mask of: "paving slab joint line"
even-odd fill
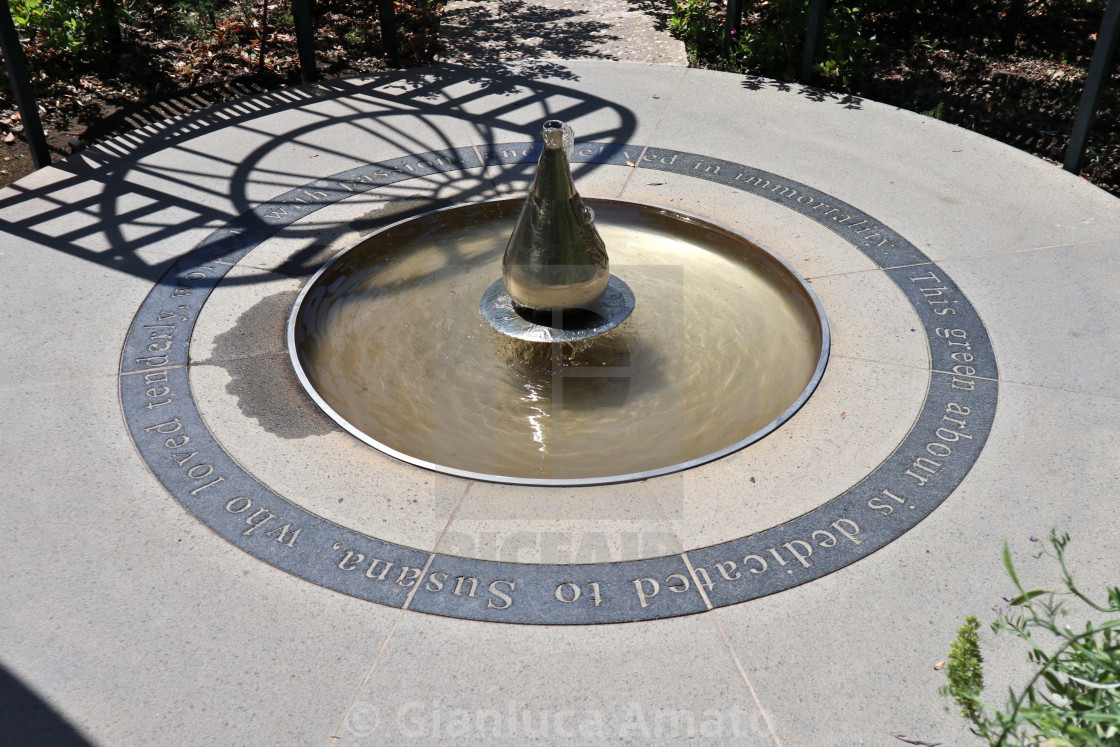
[[[1000,383],[1006,380],[999,378],[995,378],[976,375],[969,377],[978,381],[984,381]],[[930,374],[940,374],[948,376],[958,376],[959,374],[949,371],[942,370],[930,367]]]
[[[418,581],[426,578],[431,565],[436,556],[433,551],[429,556],[419,576],[417,582],[412,588],[407,596],[401,610],[408,610],[412,600],[419,589],[421,585]]]
[[[167,370],[178,368],[186,368],[185,363],[172,366],[127,372],[116,371],[112,373],[108,373],[71,379],[55,380],[22,385],[6,386],[0,387],[0,393],[11,393],[28,390],[32,390],[70,384],[92,382],[110,379],[115,380],[125,376],[130,376],[141,373],[150,373],[154,371]]]
[[[939,266],[952,263],[970,261],[992,259],[1011,255],[1070,248],[1110,242],[1120,239],[1117,235],[1096,238],[1061,244],[1056,244],[1004,250],[990,253],[965,255],[956,257],[949,257],[923,262],[886,266],[821,275],[807,276],[808,279],[839,277],[851,275],[865,274],[871,272],[884,272],[888,270],[903,269],[928,266]],[[848,243],[858,249],[858,245]]]
[[[831,277],[864,274],[877,271],[886,274],[887,271],[894,270],[927,267],[931,266],[936,267],[939,263],[931,260],[929,261],[904,264],[883,265],[875,268],[856,270],[829,275],[815,276],[816,277]],[[859,246],[850,242],[850,245],[858,250]]]
[[[985,256],[999,256],[999,254],[1003,254],[1022,253],[1032,251],[1066,248],[1113,241],[1120,239],[1120,233],[1107,236],[1062,244],[1056,244],[1010,250],[994,255],[982,255]]]
[[[332,745],[342,738],[341,733],[367,686],[394,633],[421,584],[417,583],[409,593],[363,681],[359,687],[334,733],[329,739]],[[460,496],[458,501],[425,564],[418,579],[424,579],[434,559],[439,546],[445,537],[467,495],[476,481],[470,480],[467,484]]]
[[[898,265],[893,265],[888,267],[874,268],[882,271],[893,269],[903,269],[930,265],[937,266],[957,262],[992,259],[1017,254],[1072,248],[1110,242],[1120,239],[1120,235],[1112,235],[1066,243],[1009,249],[983,254],[973,254],[954,257],[949,257],[918,263]],[[856,270],[837,274],[842,275],[859,274],[871,270]],[[831,277],[835,275],[822,276],[813,277]]]
[[[287,351],[282,351],[278,352],[268,352],[223,358],[210,358],[203,360],[192,360],[189,364],[190,367],[203,365],[212,366],[220,366],[225,363],[253,360],[272,359],[282,358],[286,360],[289,356]],[[138,371],[136,372],[130,372],[128,374],[146,372],[144,371]]]
[[[886,268],[880,267],[874,267],[870,268],[860,269],[846,271],[814,275],[804,275],[805,279],[811,283],[815,280],[878,273],[886,275]],[[909,267],[919,267],[925,265],[933,265],[933,262],[910,265],[902,265],[888,269],[899,269]],[[848,246],[858,249],[857,245],[848,242]]]
[[[683,543],[665,512],[658,496],[650,490],[661,521],[669,530],[676,544],[679,553],[688,570],[690,576],[708,611],[714,610],[710,601],[687,554],[684,550]],[[648,487],[648,481],[644,483]]]
[[[648,480],[642,481],[642,485],[646,488],[652,498],[660,519],[669,532],[676,544],[676,552],[684,554],[684,547],[683,543],[666,513],[657,494],[650,488]]]
[[[771,720],[746,672],[741,660],[734,647],[720,619],[718,611],[712,610],[710,614],[714,620],[717,628],[729,650],[734,662],[766,724],[774,743],[780,747],[782,743]]]
[[[1115,234],[1096,238],[1066,243],[1045,245],[1003,250],[985,254],[976,254],[945,258],[916,265],[901,265],[896,268],[901,268],[931,264],[941,265],[956,262],[989,259],[1017,254],[1073,248],[1116,241],[1120,239],[1120,235]]]
[[[140,369],[133,371],[118,371],[112,376],[119,377],[133,376],[139,374],[149,374],[154,372],[165,371],[188,368],[190,364],[176,364],[154,367],[147,369]]]
[[[268,267],[256,265],[249,262],[240,262],[232,264],[226,262],[212,261],[213,264],[221,264],[237,268],[241,270],[252,270],[269,275],[275,276],[280,279],[297,280],[303,281],[313,273],[309,273],[305,276],[297,276],[278,271],[275,267]],[[334,257],[335,251],[331,256]]]
[[[474,142],[474,138],[470,138],[468,132],[468,137],[470,140],[470,146],[479,160],[483,165],[480,172],[479,177],[482,182],[489,185],[489,190],[498,198],[503,196],[498,182],[495,177],[486,177],[487,172],[489,171],[482,153],[478,145]]]
[[[1005,384],[1028,387],[1078,396],[1083,396],[1101,398],[1111,401],[1120,401],[1120,396],[1115,395],[1081,391],[1066,389],[1027,382],[1000,378],[996,382],[1001,385]],[[980,380],[981,377],[974,377]],[[984,379],[990,381],[992,379]]]
[[[637,159],[623,183],[621,193],[624,193],[629,188],[630,182],[641,163],[644,156],[650,147],[651,142],[658,132],[661,124],[672,107],[687,76],[688,68],[683,68],[682,73],[679,80],[652,129],[650,134],[637,157]]]
[[[448,520],[436,541],[432,551],[433,555],[439,552],[439,548],[453,524],[462,505],[474,484],[475,480],[469,480],[466,486],[461,494],[457,503],[450,515]],[[411,601],[412,595],[411,593],[407,601]],[[423,579],[426,574],[422,574],[419,578]]]
[[[830,359],[840,359],[863,363],[867,363],[904,369],[931,373],[931,369],[928,365],[917,365],[892,361],[882,360],[845,354],[830,353]],[[983,377],[973,377],[979,379]]]
[[[366,688],[377,666],[388,647],[389,643],[406,611],[402,606],[385,639],[367,673],[347,708],[343,717],[330,737],[330,744],[334,746],[342,737],[342,732]]]
[[[713,610],[713,606],[710,601],[703,587],[686,552],[680,554],[688,570],[697,590],[700,594],[706,606],[709,611]]]
[[[483,176],[486,171],[486,162],[480,149],[474,138],[470,129],[467,125],[465,119],[458,119],[461,131],[465,136],[471,148],[474,152],[479,163],[483,165],[482,170]],[[461,109],[452,103],[451,110],[461,114]],[[492,184],[494,180],[489,180]]]

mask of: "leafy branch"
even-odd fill
[[[1006,542],[1003,551],[1003,563],[1018,592],[992,625],[993,633],[1009,632],[1029,646],[1028,658],[1037,668],[1022,690],[1010,689],[1005,711],[982,702],[983,676],[976,617],[969,617],[960,629],[948,655],[948,685],[941,690],[960,706],[962,715],[973,723],[972,731],[994,745],[1046,745],[1050,747],[1103,747],[1120,743],[1120,619],[1112,619],[1098,625],[1088,620],[1080,633],[1058,621],[1066,613],[1064,597],[1076,599],[1099,613],[1120,613],[1120,587],[1106,587],[1107,603],[1098,603],[1078,589],[1066,564],[1065,551],[1070,536],[1051,533],[1048,544],[1036,557],[1049,556],[1058,562],[1065,591],[1027,590],[1018,575]]]

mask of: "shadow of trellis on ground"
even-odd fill
[[[291,188],[325,176],[321,163],[361,165],[363,153],[421,153],[464,146],[464,134],[481,150],[518,132],[517,140],[532,141],[540,134],[519,118],[527,100],[532,100],[543,118],[573,119],[607,111],[613,114],[595,120],[614,123],[580,134],[581,140],[626,144],[636,130],[636,115],[613,102],[583,93],[566,83],[577,78],[570,70],[549,64],[520,65],[495,63],[484,68],[443,65],[364,78],[332,80],[313,86],[281,89],[166,120],[126,134],[67,159],[36,178],[11,186],[0,209],[7,234],[46,250],[53,250],[155,282],[175,258],[208,233]],[[412,196],[426,190],[432,197],[465,201],[494,195],[495,184],[478,171],[467,181],[456,171],[419,176],[408,182]],[[284,235],[314,239],[314,226],[286,225]],[[304,257],[299,266],[284,268],[295,275],[313,271],[322,258]],[[290,112],[281,135],[269,118]],[[227,152],[212,137],[218,132],[232,144]],[[600,168],[593,164],[579,164],[577,174]],[[277,230],[262,223],[247,228]],[[448,119],[458,120],[461,126],[448,127]],[[391,201],[393,189],[380,190]],[[254,282],[245,277],[232,282]]]

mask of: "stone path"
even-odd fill
[[[447,50],[441,60],[465,64],[495,61],[513,61],[526,58],[547,59],[596,59],[686,66],[688,62],[684,44],[664,30],[658,30],[659,20],[626,0],[592,0],[585,2],[566,0],[454,0],[446,6],[440,33]]]

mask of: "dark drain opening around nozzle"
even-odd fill
[[[604,323],[607,319],[594,311],[578,308],[546,310],[536,310],[525,307],[514,305],[513,310],[522,319],[532,324],[567,331],[574,331],[594,328]]]

